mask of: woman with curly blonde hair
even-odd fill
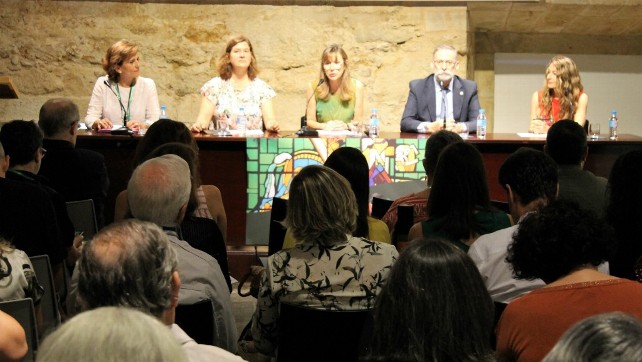
[[[551,125],[559,120],[573,120],[583,126],[586,121],[586,117],[588,102],[588,96],[584,91],[578,69],[574,61],[566,56],[558,55],[552,58],[547,67],[545,74],[545,84],[543,88],[533,93],[531,101],[531,121],[529,131],[536,133],[546,133]]]

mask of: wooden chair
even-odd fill
[[[386,213],[394,201],[386,199],[375,196],[373,196],[372,200],[372,204],[371,217],[378,219],[381,219]]]
[[[56,288],[54,283],[53,274],[48,255],[30,256],[30,260],[33,266],[38,282],[44,287],[44,293],[41,299],[40,306],[42,312],[43,324],[43,329],[42,334],[44,335],[58,327],[61,323],[61,318]]]
[[[38,332],[34,307],[32,299],[28,298],[14,300],[1,302],[0,303],[0,310],[10,315],[17,320],[24,330],[26,335],[28,350],[27,354],[22,361],[35,361],[35,355],[39,345]]]
[[[370,317],[370,310],[346,311],[332,311],[317,309],[285,303],[281,303],[278,321],[279,332],[277,354],[277,362],[304,361],[308,362],[327,361],[357,361],[360,353],[362,332]]]
[[[175,323],[179,326],[192,338],[198,343],[201,344],[214,345],[214,327],[215,323],[211,301],[207,299],[194,304],[178,304],[175,310]]]
[[[271,255],[281,250],[283,246],[286,230],[281,223],[286,218],[287,208],[287,200],[282,198],[274,197],[273,199],[270,220],[269,234],[268,251],[268,255]]]
[[[86,200],[66,202],[67,212],[76,232],[83,232],[84,239],[91,240],[98,230],[98,224],[97,222],[94,204],[92,199],[88,199]]]

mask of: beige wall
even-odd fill
[[[94,2],[3,0],[2,21],[0,37],[0,75],[10,75],[21,93],[19,100],[0,100],[0,121],[15,119],[37,119],[40,105],[50,97],[69,97],[78,104],[84,115],[96,77],[104,74],[99,63],[107,47],[120,38],[130,39],[141,45],[141,74],[156,80],[161,104],[167,104],[170,117],[189,123],[194,122],[201,99],[198,91],[202,84],[215,75],[214,64],[230,34],[243,33],[251,39],[262,71],[261,76],[278,92],[273,104],[283,130],[296,130],[304,110],[306,81],[317,78],[321,51],[328,45],[335,42],[343,44],[350,58],[354,76],[366,84],[366,108],[377,107],[382,117],[384,131],[399,131],[399,122],[408,93],[408,81],[430,74],[429,61],[433,47],[440,43],[450,43],[461,49],[474,44],[468,28],[466,6],[440,7],[346,6],[195,5]],[[467,62],[464,58],[459,73],[466,78]]]

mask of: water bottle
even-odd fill
[[[617,140],[618,136],[617,131],[618,125],[618,121],[616,109],[611,112],[611,114],[608,124],[609,122],[609,139],[612,140]]]
[[[486,137],[487,125],[487,119],[485,114],[485,110],[483,108],[479,110],[479,113],[477,119],[477,127],[476,131],[478,139],[479,138],[484,138]]]
[[[159,119],[167,119],[169,118],[167,114],[167,107],[164,105],[162,105],[160,110],[160,114]]]
[[[370,138],[374,138],[378,137],[379,133],[379,118],[378,113],[376,108],[373,108],[372,111],[369,122],[369,126],[368,131]]]
[[[246,132],[247,119],[245,113],[244,108],[240,107],[238,112],[237,119],[237,129],[239,133],[239,135],[244,136]]]

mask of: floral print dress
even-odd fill
[[[267,267],[262,279],[257,304],[257,308],[252,321],[252,333],[257,350],[270,354],[275,350],[278,337],[277,326],[279,303],[284,302],[329,310],[356,310],[373,308],[376,297],[384,284],[391,268],[399,254],[394,246],[347,235],[347,240],[328,246],[306,242],[299,243],[293,248],[280,251],[269,257]]]
[[[248,86],[242,90],[236,90],[232,82],[228,80],[224,80],[219,77],[215,77],[204,84],[200,90],[201,95],[207,97],[211,102],[216,104],[216,111],[214,121],[216,122],[217,118],[225,114],[230,120],[236,120],[238,114],[241,106],[248,120],[247,129],[263,129],[261,105],[270,100],[276,95],[275,91],[266,83],[262,80],[258,78],[253,79]],[[230,127],[235,128],[234,122],[230,122]]]

